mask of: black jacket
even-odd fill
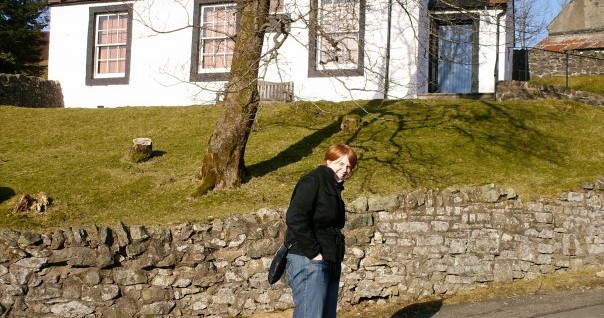
[[[311,259],[321,253],[324,259],[333,262],[341,262],[344,254],[344,238],[340,231],[343,227],[345,222],[345,212],[344,203],[341,197],[342,185],[335,181],[335,172],[323,164],[302,177],[298,182],[293,192],[289,207],[286,213],[286,219],[287,229],[285,241],[286,245],[293,244],[289,253],[303,255]]]

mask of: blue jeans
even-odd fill
[[[312,260],[304,256],[290,253],[287,257],[286,274],[287,282],[293,293],[294,307],[293,318],[335,318],[337,306],[340,275],[341,275],[341,264],[334,264],[324,260],[318,261]]]

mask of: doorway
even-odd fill
[[[430,64],[429,93],[478,93],[478,24],[476,19],[466,17],[462,18],[448,14],[446,15],[433,16],[430,38]]]

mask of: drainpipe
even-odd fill
[[[389,78],[390,58],[391,36],[392,12],[392,0],[388,0],[388,7],[387,30],[387,36],[385,60],[385,64],[384,87],[384,94],[383,99],[388,99],[389,89]]]
[[[499,13],[498,13],[496,17],[496,57],[495,61],[494,78],[494,99],[497,100],[497,86],[499,71],[499,52],[500,24],[500,20],[502,16],[507,12],[503,11]]]

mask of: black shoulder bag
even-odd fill
[[[270,266],[268,274],[268,281],[271,285],[277,282],[282,276],[285,269],[287,259],[287,255],[292,245],[287,246],[283,243],[279,248],[275,254]]]

